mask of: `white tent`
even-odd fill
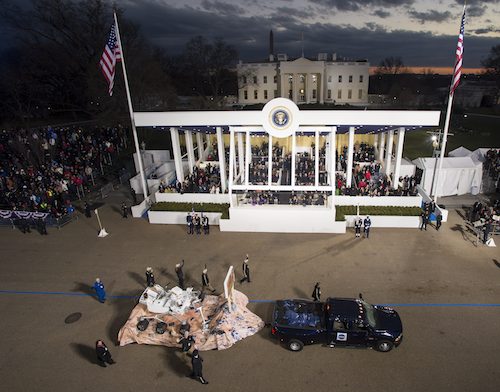
[[[461,146],[456,149],[449,152],[448,155],[450,157],[466,157],[471,155],[472,151],[462,146]]]
[[[478,148],[472,152],[470,156],[474,161],[484,163],[486,160],[486,155],[489,150],[497,150],[498,152],[498,149],[492,148]]]
[[[468,193],[477,194],[480,192],[482,179],[482,166],[481,162],[476,162],[470,157],[444,157],[442,171],[440,175],[439,186],[435,183],[433,192],[440,196],[462,195]],[[430,194],[433,178],[433,174],[436,167],[436,178],[439,164],[439,158],[418,158],[413,161],[417,168],[423,170],[422,180],[420,184],[426,193]]]
[[[414,164],[410,161],[402,157],[401,162],[400,173],[400,177],[404,177],[407,176],[409,177],[414,175],[415,173],[415,164]],[[395,160],[394,158],[391,162],[391,173],[395,173]]]

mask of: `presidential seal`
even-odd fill
[[[283,98],[275,98],[267,103],[262,110],[262,124],[265,131],[271,136],[280,138],[287,137],[293,134],[294,132],[300,125],[298,120],[299,116],[299,110],[295,103],[290,100]]]
[[[288,124],[290,116],[289,115],[286,111],[280,108],[272,113],[272,120],[275,126],[280,127],[286,126]]]

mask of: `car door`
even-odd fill
[[[346,327],[346,323],[343,321],[337,319],[333,321],[333,327],[329,337],[329,344],[337,346],[347,346],[349,337],[349,334]]]

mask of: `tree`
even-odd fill
[[[193,38],[187,43],[183,54],[173,61],[174,73],[180,77],[176,80],[181,80],[185,82],[185,91],[191,95],[197,95],[202,99],[204,106],[208,108],[215,107],[221,107],[224,102],[224,96],[234,92],[235,87],[237,84],[235,73],[230,68],[237,58],[237,52],[232,46],[228,45],[221,39],[216,39],[210,43],[203,36],[198,36]]]
[[[492,75],[500,76],[500,45],[496,45],[496,46],[491,47],[489,56],[480,63],[486,68],[487,73],[494,74]]]

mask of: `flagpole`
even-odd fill
[[[452,78],[451,82],[446,115],[443,133],[443,139],[441,145],[439,164],[436,181],[436,186],[434,192],[434,202],[437,206],[439,184],[440,186],[440,180],[447,140],[448,133],[451,114],[452,105],[455,91],[454,86],[455,80],[454,80],[457,63],[457,61],[453,70]],[[461,28],[465,17],[466,4],[465,2],[462,15]],[[462,30],[459,35],[463,33]],[[462,51],[463,49],[463,42],[462,44]],[[460,43],[460,36],[459,41]],[[462,38],[463,41],[463,35]],[[434,183],[434,177],[433,180]]]
[[[116,13],[114,11],[114,18],[118,40],[119,48],[120,46],[121,60],[123,73],[130,116],[134,140],[139,168],[144,198],[146,201],[148,198],[148,189],[145,176],[143,165],[141,151],[140,153],[138,138],[135,123],[131,98],[128,81],[125,63],[125,57],[122,45]]]

